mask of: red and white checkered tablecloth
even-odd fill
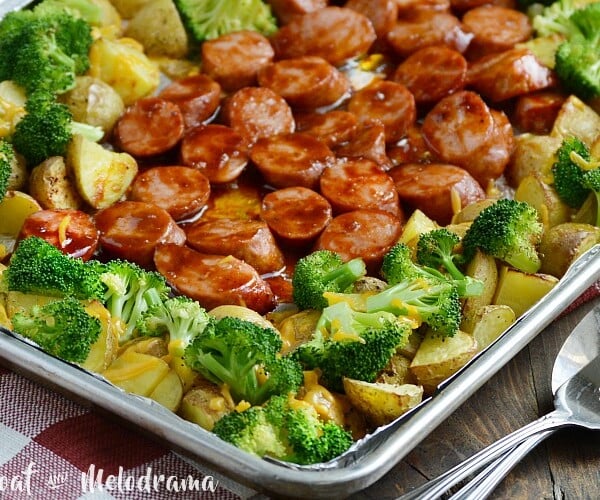
[[[236,500],[248,495],[252,492],[216,474],[201,471],[175,453],[145,437],[59,395],[11,371],[0,367],[0,500],[31,499],[50,500],[125,499],[129,500],[196,499]]]
[[[59,395],[7,369],[0,367],[0,500],[34,499],[38,500],[120,500],[203,499],[234,500],[252,496],[255,492],[204,468],[200,469],[175,453],[149,439]],[[600,295],[600,281],[590,288],[567,309],[566,313],[579,305]],[[181,484],[186,484],[186,490],[182,490]]]

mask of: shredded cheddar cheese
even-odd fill
[[[66,244],[70,243],[70,238],[68,238],[66,233],[69,225],[71,221],[71,215],[67,215],[62,218],[61,222],[58,228],[58,237],[60,246],[64,248]]]

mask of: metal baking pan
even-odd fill
[[[99,377],[44,353],[34,346],[4,330],[0,338],[0,361],[6,366],[77,400],[102,409],[125,420],[182,453],[250,487],[288,497],[337,498],[349,495],[374,483],[391,469],[525,346],[579,296],[600,278],[600,245],[596,245],[577,260],[554,288],[541,300],[522,316],[493,344],[475,358],[459,372],[442,384],[436,393],[407,414],[356,443],[350,450],[337,459],[325,464],[302,466],[253,456],[221,440],[211,433],[183,419],[151,400],[126,393]]]

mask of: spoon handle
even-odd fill
[[[499,458],[489,465],[473,479],[449,499],[451,500],[467,500],[476,499],[480,500],[486,498],[521,460],[535,447],[542,441],[552,434],[557,429],[553,429],[540,432],[532,436]]]
[[[556,429],[565,425],[569,425],[568,414],[561,411],[554,411],[530,423],[493,443],[448,471],[401,497],[400,500],[436,500],[440,495],[459,482],[488,464],[533,435],[552,429]]]

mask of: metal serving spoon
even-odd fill
[[[562,383],[555,393],[555,410],[548,414],[499,440],[466,460],[444,474],[401,497],[401,500],[417,499],[422,500],[434,500],[451,487],[516,446],[524,442],[527,447],[521,450],[522,456],[533,447],[533,442],[527,444],[526,439],[536,439],[535,445],[563,426],[577,426],[600,431],[600,335],[599,331],[600,319],[600,307],[595,307],[576,327],[563,347],[557,358],[553,372],[553,380],[556,385]],[[570,340],[572,336],[580,340]],[[569,378],[572,373],[576,374]]]
[[[564,342],[554,362],[551,381],[552,393],[555,395],[559,387],[591,361],[595,357],[600,356],[600,305],[597,305],[579,322]],[[549,436],[554,431],[544,431],[528,439],[489,465],[465,486],[449,499],[454,500],[483,499],[489,495],[520,460],[539,443]]]

